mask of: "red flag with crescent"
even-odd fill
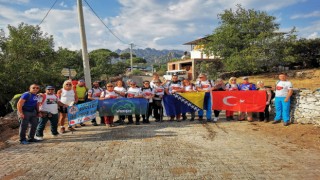
[[[242,111],[240,112],[264,112],[264,111],[266,104],[266,91],[260,91],[213,91],[212,94],[212,109],[217,110]]]

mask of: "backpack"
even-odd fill
[[[88,94],[89,90],[87,90],[85,96],[85,102],[92,101],[88,98]],[[98,90],[99,88],[100,92],[104,92],[105,95],[105,90],[99,87]],[[94,88],[91,88],[92,94],[94,94]]]
[[[45,101],[47,97],[45,93],[43,94],[42,95],[42,101],[40,102],[40,106],[42,106]],[[55,95],[58,100],[60,98],[55,94],[53,95]]]
[[[9,102],[13,111],[17,111],[17,104],[23,93],[19,93],[21,94],[17,94],[13,96],[13,97]],[[31,96],[31,94],[32,93],[28,92],[29,95],[27,99],[25,100],[28,101]]]

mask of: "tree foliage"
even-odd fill
[[[247,73],[252,73],[261,71],[264,69],[270,69],[272,66],[281,64],[281,62],[290,62],[295,60],[291,57],[284,59],[287,55],[291,53],[291,46],[285,46],[295,38],[294,30],[288,33],[283,33],[277,32],[279,29],[279,24],[275,23],[276,18],[267,14],[266,12],[257,11],[253,9],[246,10],[237,4],[237,8],[234,12],[232,9],[226,10],[218,16],[221,21],[219,27],[214,30],[213,34],[208,36],[204,51],[207,54],[214,54],[223,58],[225,70],[229,71],[240,70]]]

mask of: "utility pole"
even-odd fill
[[[80,36],[82,48],[82,55],[84,71],[85,79],[86,86],[90,89],[91,89],[91,78],[89,62],[89,58],[87,48],[86,36],[85,31],[85,26],[84,22],[83,13],[82,0],[77,0],[79,24],[80,32]]]
[[[132,51],[133,47],[133,43],[130,43],[130,61],[131,67],[130,72],[134,71],[133,70],[133,56]]]

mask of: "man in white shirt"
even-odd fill
[[[206,96],[205,100],[207,99],[206,107],[203,108],[206,109],[206,116],[207,120],[205,121],[204,122],[203,117],[204,113],[203,110],[198,111],[199,120],[203,122],[203,123],[210,122],[211,122],[212,112],[211,94],[212,89],[214,85],[214,82],[207,79],[207,76],[204,74],[202,73],[198,75],[199,80],[200,81],[196,82],[196,90],[199,91],[206,92]]]
[[[290,122],[290,98],[293,93],[293,87],[291,82],[287,80],[287,74],[285,73],[280,73],[279,76],[279,81],[277,81],[275,89],[275,102],[276,116],[275,116],[273,124],[280,123],[282,118],[284,125],[284,126],[288,126]]]

